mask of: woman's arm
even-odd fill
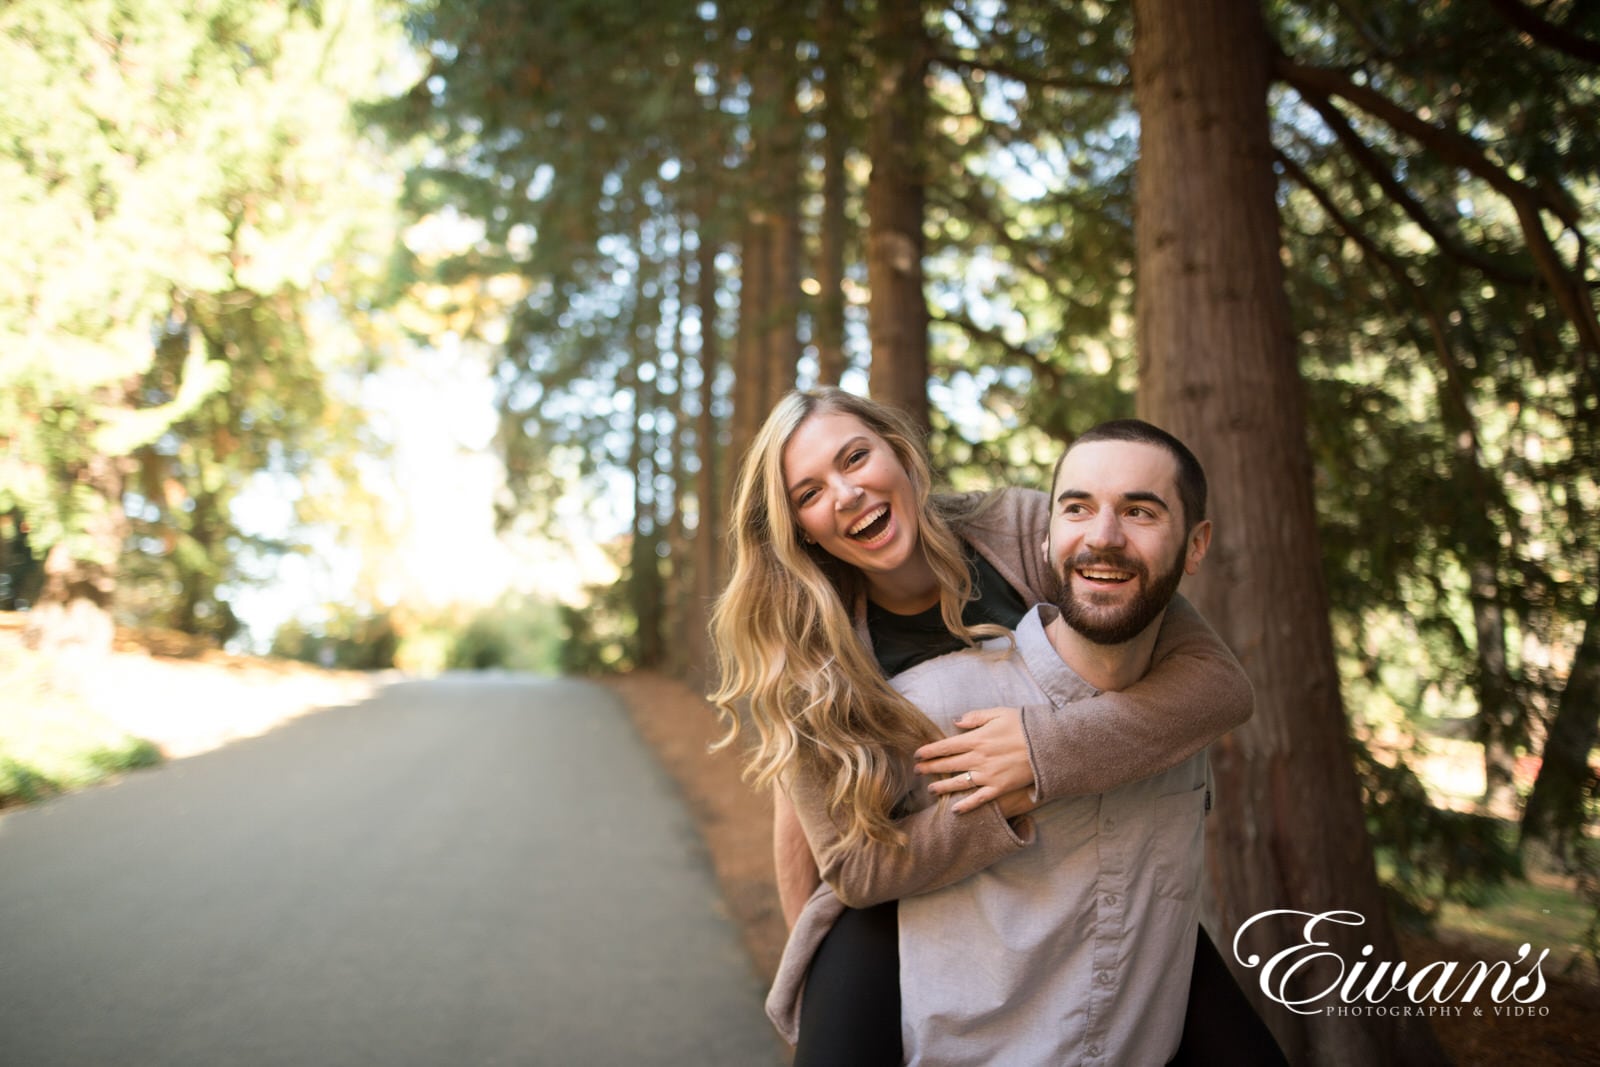
[[[1023,816],[1011,823],[996,804],[987,804],[971,818],[961,818],[943,801],[900,818],[897,826],[908,836],[905,848],[869,840],[847,849],[827,808],[827,784],[809,770],[797,766],[787,789],[792,810],[803,831],[822,877],[846,905],[859,908],[925,892],[956,882],[1033,843],[1032,821]],[[1007,797],[1006,811],[1018,814],[1033,807],[1025,797]]]
[[[820,883],[820,875],[802,826],[786,790],[774,789],[774,826],[773,833],[776,886],[786,926],[792,930],[805,904]]]
[[[1072,704],[1069,714],[1047,708],[995,708],[971,713],[956,722],[965,731],[917,750],[917,773],[957,775],[972,771],[972,783],[955,776],[929,785],[934,794],[964,792],[956,807],[964,813],[1013,789],[1031,784],[1036,802],[1105,791],[1168,770],[1251,717],[1254,692],[1241,666],[1215,632],[1185,599],[1176,596],[1165,613],[1149,672],[1136,685]]]

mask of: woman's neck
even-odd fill
[[[940,587],[936,576],[924,553],[918,549],[902,566],[890,573],[864,573],[869,599],[883,609],[898,615],[913,615],[929,609],[940,602]]]

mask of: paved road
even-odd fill
[[[341,1065],[761,1065],[781,1062],[753,971],[720,907],[708,863],[680,800],[607,692],[578,682],[456,676],[390,687],[363,705],[317,712],[258,739],[133,775],[120,783],[0,817],[0,1065],[336,1066]]]

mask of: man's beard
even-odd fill
[[[1065,562],[1058,576],[1060,586],[1056,602],[1064,621],[1074,630],[1093,643],[1103,645],[1120,645],[1135,638],[1163,612],[1176,593],[1184,572],[1187,544],[1185,544],[1169,569],[1151,581],[1146,567],[1115,553],[1083,553]],[[1139,590],[1134,598],[1110,615],[1076,595],[1071,579],[1074,571],[1097,566],[1124,571],[1134,574],[1128,581],[1137,583]]]

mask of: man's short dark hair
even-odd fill
[[[1169,432],[1140,419],[1126,418],[1100,423],[1072,441],[1057,462],[1052,475],[1052,491],[1067,453],[1079,445],[1099,441],[1126,441],[1153,445],[1164,449],[1172,455],[1177,465],[1177,483],[1186,529],[1191,530],[1206,517],[1207,483],[1203,469],[1191,450]]]

